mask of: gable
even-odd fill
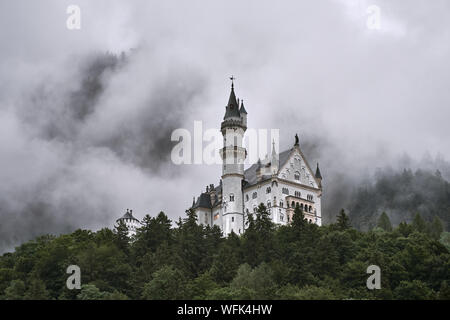
[[[283,160],[280,153],[280,168],[278,174],[278,178],[290,181],[295,183],[299,183],[311,187],[318,188],[318,183],[313,172],[310,167],[299,147],[295,147],[291,149],[289,154]]]

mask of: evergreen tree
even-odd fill
[[[256,266],[263,262],[268,262],[273,257],[274,245],[273,239],[275,228],[273,223],[270,218],[270,214],[264,204],[261,203],[258,207],[256,213],[256,219],[253,220],[252,216],[248,216],[248,226],[243,236],[243,243],[244,257],[246,257],[248,263],[252,266]]]
[[[349,219],[344,209],[341,209],[341,210],[338,216],[337,217],[337,225],[338,229],[343,230],[350,228],[350,226]]]
[[[430,235],[433,239],[438,240],[440,239],[442,232],[443,234],[444,229],[442,221],[436,216],[434,216],[434,218],[430,225],[429,232],[430,230]]]
[[[165,266],[153,274],[153,279],[144,286],[142,297],[147,300],[167,300],[182,299],[184,296],[184,288],[185,280],[184,276],[181,271],[170,266]]]
[[[203,226],[197,223],[197,215],[193,209],[186,210],[187,217],[181,223],[175,235],[176,241],[176,250],[177,254],[176,257],[178,260],[177,265],[183,266],[182,269],[189,278],[194,278],[207,270],[204,261],[206,254],[205,231]]]
[[[121,219],[117,225],[116,224],[114,231],[115,237],[115,241],[116,246],[122,250],[124,251],[122,252],[128,253],[129,246],[129,242],[130,240],[128,236],[128,228],[124,222]]]
[[[386,231],[391,232],[392,230],[392,225],[389,218],[387,214],[383,211],[377,222],[377,227],[378,227]]]
[[[45,287],[45,285],[43,281],[39,279],[33,278],[30,282],[28,289],[25,294],[24,298],[27,300],[44,300],[48,299],[49,295]]]
[[[5,289],[4,299],[8,300],[22,300],[24,299],[25,291],[25,283],[21,280],[12,280],[10,286]]]
[[[106,298],[106,294],[105,292],[101,292],[94,284],[86,284],[81,286],[81,290],[79,294],[77,295],[77,299],[82,300],[102,300]]]
[[[227,242],[220,246],[218,253],[215,258],[211,268],[211,275],[214,280],[220,284],[224,284],[228,283],[233,279],[236,274],[239,264],[238,255],[234,248]]]
[[[292,219],[292,227],[297,230],[301,230],[305,227],[306,223],[306,219],[305,221],[303,210],[300,207],[298,203],[297,203],[295,207],[294,212]]]
[[[413,229],[417,231],[422,233],[426,233],[427,231],[427,227],[426,223],[421,216],[420,213],[416,213],[416,214],[413,220],[412,225]]]
[[[443,280],[441,285],[438,296],[439,300],[450,300],[450,287],[448,284],[447,280]]]

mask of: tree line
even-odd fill
[[[170,219],[162,212],[155,216],[146,215],[132,240],[128,238],[126,225],[119,223],[113,230],[105,228],[95,232],[87,230],[77,230],[73,233],[59,236],[45,235],[23,244],[14,251],[0,256],[0,299],[253,299],[450,299],[450,236],[437,223],[428,224],[418,215],[411,224],[403,223],[393,228],[386,214],[379,216],[377,227],[367,232],[358,231],[350,226],[349,218],[343,209],[338,215],[336,223],[320,227],[305,220],[301,209],[296,207],[291,224],[277,227],[271,220],[267,208],[261,203],[255,215],[249,215],[245,232],[241,237],[233,233],[224,238],[219,228],[199,225],[194,210],[187,210],[185,219],[180,218],[173,227]],[[69,290],[66,286],[67,275],[66,268],[70,265],[78,265],[81,270],[81,289]],[[381,290],[369,290],[366,285],[368,265],[378,265],[381,270]]]

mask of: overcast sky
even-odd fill
[[[310,163],[320,162],[325,185],[331,195],[341,180],[352,181],[376,168],[394,164],[405,153],[418,162],[425,155],[449,159],[450,79],[450,2],[446,0],[332,1],[244,1],[151,1],[75,0],[31,1],[12,0],[0,2],[0,252],[42,233],[70,232],[78,227],[96,229],[111,225],[129,207],[138,218],[164,210],[173,220],[179,218],[208,183],[219,183],[220,166],[189,165],[177,166],[170,163],[170,133],[177,128],[192,129],[194,120],[202,120],[204,128],[217,128],[222,120],[230,89],[229,75],[235,75],[236,96],[244,99],[251,128],[280,128],[281,149],[291,147],[296,131]],[[123,51],[127,56],[126,60],[100,74],[101,87],[93,93],[82,86],[96,73],[91,63],[95,56],[106,52],[119,54]],[[81,30],[70,30],[66,27],[67,7],[73,4],[81,8]],[[373,16],[366,11],[371,4],[380,8],[380,29],[369,28],[367,21]],[[332,208],[331,198],[324,193],[324,208]]]

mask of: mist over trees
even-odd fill
[[[391,231],[384,214],[379,226],[368,232],[361,232],[351,227],[346,212],[341,209],[336,223],[320,227],[305,220],[301,210],[297,205],[291,225],[277,227],[271,221],[267,208],[261,203],[255,215],[249,215],[246,232],[241,237],[233,233],[223,238],[220,228],[198,225],[193,210],[186,211],[186,217],[178,220],[175,228],[163,211],[153,217],[147,215],[143,220],[143,224],[133,239],[127,238],[125,225],[119,223],[114,230],[105,228],[98,231],[78,230],[70,234],[58,236],[42,236],[17,247],[15,252],[7,253],[0,257],[0,299],[77,299],[82,300],[119,299],[450,299],[449,279],[450,275],[450,238],[448,233],[432,228],[418,215],[412,224],[401,223]],[[66,289],[66,267],[74,263],[81,268],[81,290]],[[370,290],[366,288],[367,268],[370,264],[381,267],[381,290]],[[438,237],[431,231],[440,233]]]
[[[388,221],[395,226],[404,221],[411,223],[418,214],[428,223],[433,223],[436,227],[440,220],[444,227],[447,229],[450,224],[450,185],[448,181],[443,178],[439,170],[433,172],[429,170],[423,170],[419,169],[414,172],[409,169],[404,169],[399,172],[389,169],[379,170],[375,175],[374,179],[361,183],[354,192],[348,205],[349,213],[352,225],[361,230],[368,230],[380,224],[386,225]],[[379,220],[382,215],[382,221]]]

